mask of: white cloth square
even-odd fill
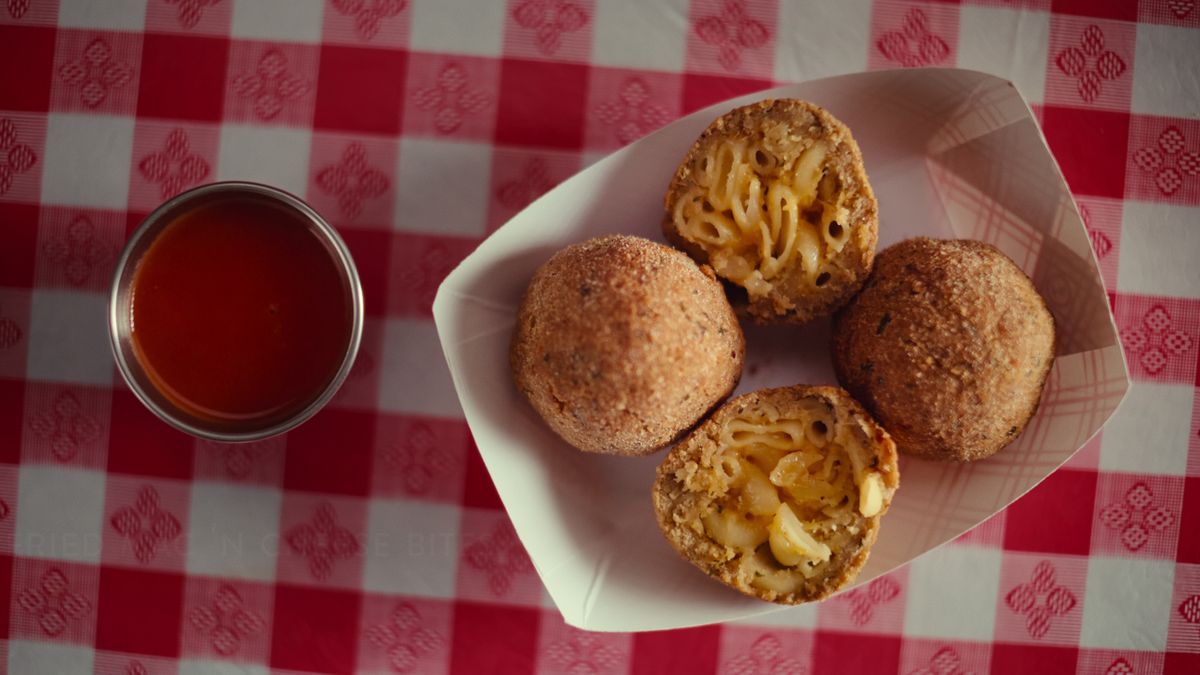
[[[1133,79],[1132,108],[1133,113],[1186,118],[1195,118],[1200,110],[1197,103],[1200,99],[1200,39],[1195,28],[1189,28],[1148,24],[1138,24],[1134,65],[1136,74]]]
[[[366,560],[363,584],[367,591],[447,598],[454,597],[458,555],[460,511],[458,507],[419,501],[373,499],[369,505],[365,550]]]
[[[26,377],[31,380],[84,383],[102,385],[111,385],[114,369],[114,364],[107,331],[108,319],[108,301],[104,294],[36,289],[32,293],[33,303],[31,314],[26,369]]]
[[[134,119],[127,117],[50,113],[43,160],[41,199],[45,203],[97,207],[123,210],[127,208],[134,129]]]
[[[1170,614],[1163,610],[1171,605],[1175,566],[1173,561],[1124,558],[1092,557],[1089,562],[1086,599],[1083,603],[1083,621],[1080,638],[1080,647],[1150,651],[1164,651],[1166,647]]]
[[[267,581],[275,580],[282,496],[279,490],[267,487],[199,481],[192,483],[186,568],[188,573]]]
[[[463,415],[445,360],[441,356],[441,346],[433,321],[417,319],[389,319],[385,324],[378,405],[381,410],[457,418]]]
[[[244,180],[265,183],[287,191],[303,198],[307,188],[311,133],[307,130],[247,125],[227,124],[221,126],[219,157],[217,176],[218,180]]]
[[[234,0],[231,34],[234,38],[288,41],[319,42],[321,38],[324,0]]]
[[[1123,471],[1131,473],[1184,475],[1186,470],[1194,388],[1190,385],[1168,385],[1133,381],[1121,405],[1104,429],[1101,444],[1100,469],[1107,471]]]
[[[960,35],[971,37],[959,41],[957,48],[957,66],[986,72],[1012,80],[1024,98],[1033,103],[1041,102],[1044,96],[1048,45],[1050,30],[1050,15],[1045,12],[1015,10],[1001,7],[988,7],[965,4],[960,9]]]
[[[16,528],[13,545],[14,554],[26,557],[96,563],[100,560],[105,490],[105,475],[101,472],[47,466],[25,465],[20,468],[18,483],[18,504],[16,510]],[[27,672],[19,669],[12,672]]]
[[[410,46],[413,50],[497,57],[501,55],[507,3],[498,1],[458,0],[412,0]]]
[[[394,227],[399,230],[424,232],[445,235],[480,236],[486,235],[491,167],[491,145],[483,143],[405,138],[400,143],[397,173],[397,202],[394,211]]]

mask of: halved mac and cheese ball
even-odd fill
[[[550,427],[568,443],[586,452],[641,456],[673,443],[734,390],[741,375],[745,352],[744,336],[721,286],[712,273],[673,248],[638,237],[614,235],[589,240],[558,251],[534,275],[521,302],[510,348],[510,364],[515,384]]]
[[[730,400],[672,450],[657,471],[653,500],[660,528],[678,553],[710,576],[746,594],[784,605],[820,600],[852,582],[865,562],[899,482],[896,447],[889,436],[845,391],[834,387],[795,386],[759,391]]]
[[[663,230],[668,239],[698,261],[711,265],[720,277],[736,288],[734,302],[759,323],[801,323],[833,312],[857,292],[870,271],[877,240],[878,211],[858,147],[848,128],[824,109],[799,99],[766,100],[736,109],[714,121],[697,140],[678,169],[666,194]]]

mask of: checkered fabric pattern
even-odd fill
[[[979,0],[974,2],[709,0],[0,0],[0,669],[15,673],[639,673],[1200,673],[1200,274],[1200,8],[1194,0]],[[566,626],[550,605],[490,483],[458,407],[431,321],[430,305],[439,281],[489,233],[539,195],[608,152],[698,107],[772,85],[871,68],[962,66],[1009,77],[1032,104],[1079,203],[1115,312],[1135,384],[1105,431],[1027,496],[954,543],[835,600],[739,623],[645,634],[588,634]],[[193,185],[226,178],[267,182],[304,197],[339,229],[355,257],[365,288],[367,317],[361,353],[348,382],[328,409],[285,437],[239,446],[194,441],[154,420],[116,376],[105,336],[106,285],[124,238],[157,203]]]

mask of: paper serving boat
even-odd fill
[[[605,233],[630,233],[661,241],[662,199],[669,180],[691,143],[714,118],[736,106],[765,98],[795,97],[817,102],[845,122],[858,140],[880,205],[880,248],[915,235],[980,239],[1003,250],[1033,279],[1057,320],[1057,357],[1036,415],[1018,441],[986,461],[958,466],[903,457],[901,486],[857,585],[865,583],[958,536],[1000,510],[1048,476],[1102,427],[1129,388],[1128,373],[1099,271],[1084,224],[1028,105],[1010,82],[982,73],[951,68],[860,73],[777,88],[720,103],[691,114],[607,157],[547,193],[494,233],[443,282],[433,306],[437,329],[462,407],[488,471],[545,587],[568,624],[594,631],[640,631],[684,627],[742,618],[781,609],[741,595],[713,581],[677,556],[658,532],[648,492],[662,453],[644,458],[594,456],[574,450],[552,433],[518,393],[509,376],[508,347],[517,304],[533,272],[559,247]],[[747,366],[737,394],[769,386],[835,382],[828,356],[828,320],[802,327],[747,327]]]

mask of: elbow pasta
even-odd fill
[[[837,424],[830,410],[815,404],[794,418],[774,420],[735,418],[724,425],[718,442],[723,451],[716,461],[727,491],[700,520],[712,539],[740,553],[755,571],[755,586],[785,594],[822,571],[822,566],[830,561],[833,549],[848,547],[865,519],[877,514],[882,506],[883,477],[873,466],[868,452],[850,424]]]
[[[672,216],[677,231],[688,240],[705,249],[716,272],[747,289],[753,298],[769,294],[773,282],[797,269],[808,284],[820,287],[829,276],[820,274],[828,261],[842,250],[849,238],[848,212],[842,201],[837,177],[826,161],[830,148],[820,140],[787,162],[766,148],[761,142],[744,139],[724,139],[699,160],[692,173],[697,184],[675,203]]]

